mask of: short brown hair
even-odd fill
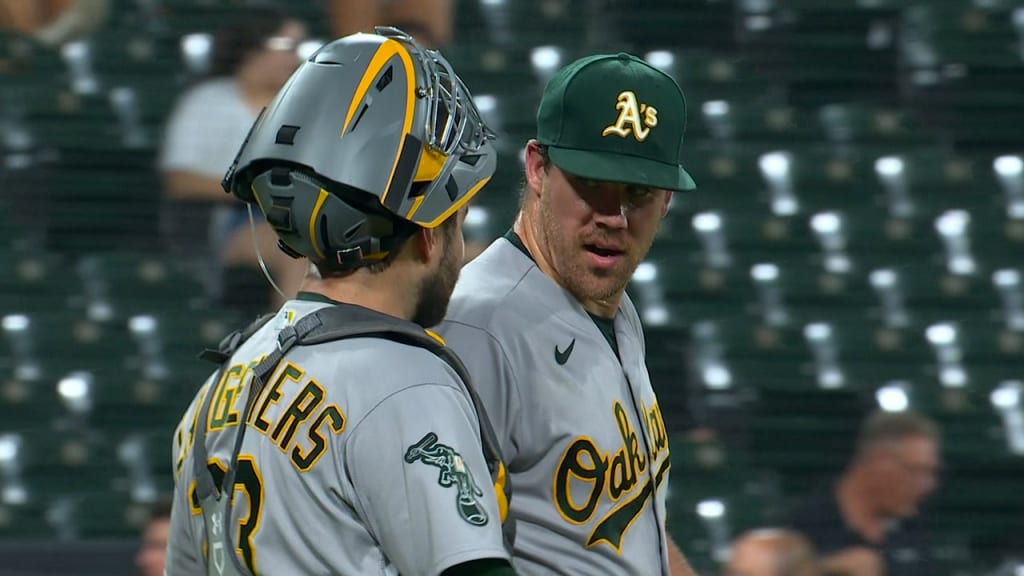
[[[406,221],[395,220],[396,234],[400,239],[383,259],[361,266],[358,270],[366,270],[372,274],[378,274],[387,270],[396,259],[404,245],[421,227]],[[351,274],[354,270],[338,272],[323,269],[312,261],[312,266],[307,274],[321,278],[342,278]],[[455,227],[458,217],[458,210],[442,222],[438,227],[444,234],[447,241],[452,241],[455,236]]]
[[[537,143],[537,148],[538,154],[543,158],[543,167],[546,173],[552,164],[549,152],[549,147],[546,145]],[[521,180],[519,190],[519,211],[523,209],[524,204],[527,193],[528,184],[524,173]]]
[[[939,431],[937,425],[931,420],[925,416],[914,412],[895,412],[875,411],[865,420],[860,429],[856,446],[858,455],[862,455],[867,451],[881,444],[897,441],[912,437],[925,437],[935,440],[939,440]]]

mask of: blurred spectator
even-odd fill
[[[939,463],[939,433],[934,423],[918,414],[877,412],[863,423],[856,445],[856,452],[849,466],[835,483],[801,503],[792,513],[792,527],[806,536],[822,557],[826,574],[876,576],[885,573],[901,576],[933,576],[936,572],[930,568],[930,553],[927,536],[918,517],[920,502],[936,488]]]
[[[140,576],[162,576],[164,572],[166,550],[170,526],[170,519],[172,507],[172,500],[168,498],[158,501],[153,507],[142,532],[142,538],[140,546],[135,557],[136,568]]]
[[[367,32],[377,25],[395,26],[412,35],[424,46],[432,48],[439,48],[449,43],[452,39],[453,5],[455,0],[328,0],[327,8],[332,33],[338,37],[361,31]]]
[[[112,0],[0,0],[0,28],[12,30],[32,36],[43,45],[55,46],[86,36],[105,22],[110,14]]]
[[[252,237],[246,205],[223,191],[221,181],[262,108],[269,103],[299,65],[297,49],[306,36],[306,27],[302,22],[270,8],[251,8],[239,13],[237,22],[216,37],[210,76],[188,90],[177,103],[168,122],[160,160],[167,200],[164,223],[171,250],[183,255],[208,254],[221,266],[258,268],[259,264]],[[277,237],[257,209],[253,211],[258,248],[274,280],[288,296],[295,294],[306,271],[306,262],[289,257],[277,247]],[[273,291],[265,308],[277,308],[285,299]]]
[[[798,533],[781,529],[761,529],[746,533],[735,541],[730,558],[723,571],[723,576],[817,576],[821,575],[813,548],[809,541]]]

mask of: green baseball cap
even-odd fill
[[[579,59],[560,70],[546,85],[537,114],[537,141],[548,147],[551,161],[562,170],[584,178],[633,184],[676,191],[695,190],[696,184],[680,163],[680,152],[686,125],[686,107],[685,96],[673,78],[639,58],[625,53],[595,55]]]

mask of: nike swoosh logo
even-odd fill
[[[568,347],[564,351],[560,351],[557,345],[555,346],[554,353],[555,358],[556,362],[560,365],[564,365],[568,360],[574,348],[575,342],[575,337]]]

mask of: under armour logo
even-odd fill
[[[223,574],[224,570],[225,562],[224,544],[221,542],[215,542],[212,546],[212,554],[214,566],[218,574]]]
[[[220,516],[216,514],[211,516],[211,530],[214,536],[219,536],[222,531],[222,520]]]
[[[623,91],[618,96],[615,108],[619,111],[618,117],[615,123],[606,127],[602,132],[602,136],[607,136],[613,134],[624,138],[632,134],[637,141],[642,142],[648,137],[651,128],[657,126],[657,110],[652,106],[638,102],[636,95],[633,91]]]

